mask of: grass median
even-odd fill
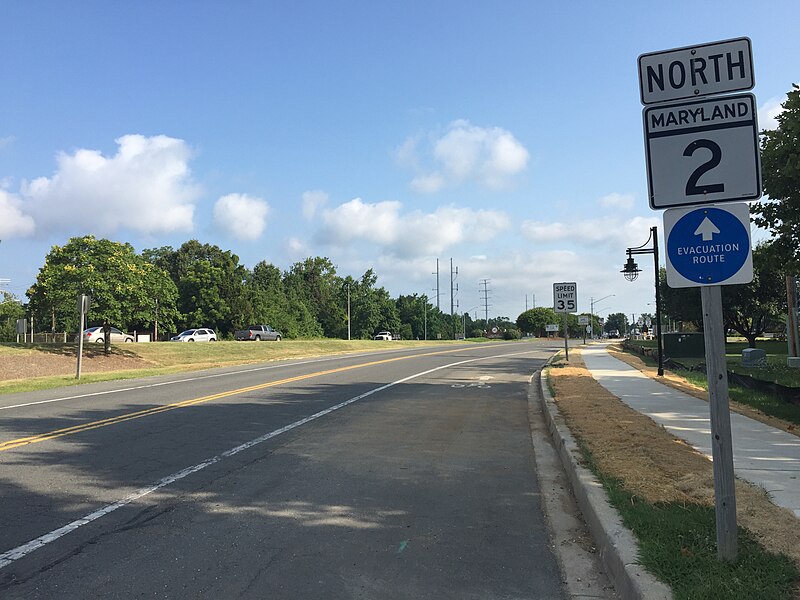
[[[582,449],[586,465],[597,475],[626,525],[638,539],[640,564],[672,588],[677,599],[759,598],[777,599],[797,598],[800,584],[800,548],[796,543],[797,520],[791,512],[773,505],[764,491],[742,481],[737,481],[737,514],[739,525],[739,552],[737,561],[730,563],[717,562],[712,465],[710,461],[648,418],[629,407],[593,380],[576,350],[570,353],[570,363],[560,362],[548,370],[548,378],[559,410]]]

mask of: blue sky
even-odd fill
[[[2,3],[0,14],[6,30],[0,40],[0,277],[12,280],[2,287],[23,299],[51,246],[85,233],[130,243],[137,249],[180,244],[192,237],[234,251],[248,268],[264,259],[284,269],[307,256],[329,256],[343,275],[358,276],[371,266],[392,295],[415,293],[434,295],[436,258],[440,258],[442,307],[449,310],[449,260],[459,267],[459,308],[483,313],[479,281],[490,278],[490,315],[516,316],[529,305],[552,305],[552,282],[577,281],[580,311],[588,311],[591,299],[615,294],[598,305],[598,312],[653,313],[652,262],[641,256],[642,277],[630,284],[620,274],[627,247],[645,243],[652,224],[662,228],[661,213],[648,208],[637,64],[638,54],[742,36],[752,38],[760,125],[767,128],[793,82],[800,82],[800,6],[796,1],[623,3],[459,2],[144,2]]]

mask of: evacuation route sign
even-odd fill
[[[664,212],[664,227],[667,250],[667,282],[670,287],[677,288],[716,285],[743,284],[752,282],[753,274],[749,206],[745,203],[674,209]]]

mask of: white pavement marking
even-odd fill
[[[251,368],[186,378],[177,379],[168,381],[103,391],[80,394],[58,398],[6,406],[0,406],[0,410],[4,410],[84,398],[159,387],[182,383],[242,374],[274,369],[282,367],[317,363],[352,357],[356,358],[402,352],[402,349],[376,352],[342,355],[291,362],[283,362],[276,364]]]
[[[448,364],[414,374],[373,389],[362,394],[244,443],[166,477],[154,484],[139,490],[114,503],[109,504],[70,523],[17,547],[0,554],[0,569],[73,531],[139,499],[220,461],[314,420],[322,417],[372,395],[402,383],[445,369],[473,362],[530,353],[536,350],[534,350],[469,359]]]
[[[649,417],[677,437],[684,440],[708,458],[712,458],[709,406],[706,402],[662,384],[623,362],[609,355],[604,345],[582,349],[584,362],[594,378],[605,388],[635,410]],[[800,519],[800,438],[737,413],[731,412],[731,422],[734,456],[734,469],[737,476],[766,490],[774,503],[790,510]]]

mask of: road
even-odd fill
[[[541,508],[527,413],[528,380],[558,347],[545,341],[414,349],[253,366],[0,397],[0,464],[2,532],[0,539],[0,595],[4,598],[128,598],[140,596],[174,598],[563,598],[561,577]]]

